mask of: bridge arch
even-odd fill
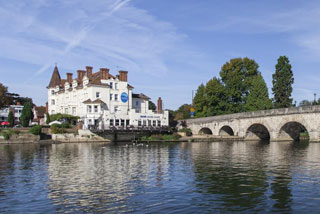
[[[265,125],[258,123],[254,123],[256,124],[253,124],[247,129],[245,137],[248,140],[270,140],[270,133],[268,129]]]
[[[308,129],[306,127],[303,123],[295,121],[292,121],[282,124],[279,131],[278,138],[281,140],[290,140],[299,141],[303,139],[309,139]]]
[[[211,129],[206,127],[204,127],[200,129],[199,132],[200,135],[206,134],[207,135],[212,135],[213,133]]]
[[[232,128],[230,126],[226,125],[222,127],[219,131],[219,136],[234,136],[234,132]]]

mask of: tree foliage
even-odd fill
[[[244,110],[247,111],[253,111],[271,109],[272,107],[272,102],[270,98],[269,100],[268,90],[267,86],[261,74],[258,74],[253,80],[251,90],[250,88],[249,93],[247,97],[246,102],[244,105]]]
[[[34,117],[32,109],[32,104],[28,102],[27,101],[24,105],[24,106],[21,113],[20,119],[22,126],[27,127],[29,126],[30,121],[32,121],[33,117]]]
[[[246,101],[247,96],[251,87],[252,87],[253,78],[258,75],[258,64],[254,60],[247,58],[235,58],[224,64],[221,69],[220,74],[222,82],[225,88],[227,101],[227,112],[233,113],[242,112],[243,110],[243,106]]]
[[[50,119],[49,120],[50,122],[49,123],[53,121],[60,121],[69,122],[67,123],[71,124],[75,125],[79,119],[79,117],[78,116],[68,115],[70,114],[66,114],[56,113],[58,114],[53,114],[49,116]]]
[[[293,90],[292,86],[294,82],[294,79],[291,65],[288,58],[285,56],[280,56],[277,63],[275,72],[273,75],[273,87],[272,89],[274,97],[274,103],[276,108],[286,108],[292,106],[292,100],[291,95]]]
[[[191,117],[190,114],[191,105],[187,104],[183,104],[182,107],[181,105],[177,111],[175,111],[174,115],[174,119],[177,120],[189,119]]]
[[[215,77],[207,82],[205,86],[202,83],[198,88],[196,95],[194,98],[193,102],[195,109],[195,117],[213,116],[217,115],[235,113],[246,111],[253,111],[266,109],[270,109],[272,106],[271,100],[269,99],[267,87],[260,72],[258,70],[259,66],[254,60],[247,58],[235,58],[237,59],[232,59],[224,64],[221,69],[220,74],[221,79]]]
[[[0,109],[1,109],[8,106],[9,104],[10,106],[11,101],[9,96],[8,95],[8,88],[2,84],[0,82]]]
[[[14,125],[14,115],[12,111],[9,111],[8,118],[8,122],[11,124],[8,126],[13,127]]]
[[[150,100],[149,99],[148,109],[151,110],[155,111],[156,109],[156,105]]]

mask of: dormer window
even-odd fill
[[[51,95],[54,95],[55,93],[55,91],[53,90],[51,90]]]
[[[111,89],[113,88],[113,82],[109,82],[111,83],[109,84]]]
[[[100,96],[100,92],[96,92],[96,98],[99,98]]]

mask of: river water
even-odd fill
[[[314,143],[273,142],[269,143],[257,142],[233,142],[205,143],[177,143],[137,145],[71,144],[43,145],[0,145],[0,213],[7,213],[162,213],[269,213],[273,212],[284,213],[320,213],[320,144]]]

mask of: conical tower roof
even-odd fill
[[[55,66],[50,82],[48,88],[52,88],[56,87],[56,86],[61,84],[61,79],[57,66]]]

